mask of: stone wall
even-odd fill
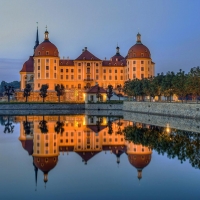
[[[160,115],[171,116],[180,117],[191,118],[200,119],[200,104],[189,104],[183,103],[185,104],[179,103],[170,103],[150,102],[133,102],[125,101],[123,105],[123,111],[137,112],[142,113]]]
[[[188,131],[196,132],[200,132],[200,120],[194,119],[182,118],[172,117],[161,115],[144,114],[140,113],[128,112],[123,111],[123,114],[124,120],[146,124],[164,127],[168,126],[166,125],[168,124],[170,128],[173,128]]]
[[[123,106],[123,104],[85,104],[85,109],[88,110],[122,110]]]

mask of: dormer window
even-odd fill
[[[85,60],[85,57],[83,57],[83,60]]]
[[[90,63],[87,63],[87,66],[90,66]]]
[[[93,57],[90,59],[93,60]]]
[[[42,50],[44,50],[44,47],[42,47]]]
[[[144,53],[141,53],[141,57],[144,57]]]
[[[118,58],[116,58],[116,61],[118,61]]]
[[[134,52],[133,57],[136,57],[136,54]]]
[[[49,55],[49,51],[46,51],[46,55]]]
[[[41,53],[42,52],[38,51],[38,55],[41,55]]]

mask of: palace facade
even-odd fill
[[[61,59],[59,56],[59,52],[57,48],[49,39],[49,33],[46,29],[44,36],[44,41],[39,44],[38,34],[38,30],[37,28],[36,39],[34,49],[34,53],[24,64],[20,72],[21,86],[21,90],[23,90],[27,83],[31,84],[34,92],[39,90],[43,84],[49,84],[49,91],[54,91],[56,84],[63,84],[66,90],[77,88],[77,89],[82,90],[89,88],[97,83],[102,87],[106,89],[108,85],[112,85],[115,89],[120,83],[123,87],[125,81],[137,78],[139,79],[154,76],[155,72],[155,64],[152,60],[150,51],[146,46],[142,44],[140,32],[138,33],[136,43],[128,51],[125,57],[120,54],[120,49],[117,45],[115,55],[108,60],[101,60],[94,55],[85,47],[80,55],[75,59]]]

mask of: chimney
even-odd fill
[[[87,47],[85,47],[85,50],[87,50]]]

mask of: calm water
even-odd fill
[[[124,120],[122,116],[108,117],[102,116],[72,115],[64,116],[1,116],[0,135],[0,199],[4,200],[11,199],[106,199],[200,199],[200,170],[199,133],[190,132],[173,128],[168,124],[159,127],[148,124],[137,123],[130,120]]]

